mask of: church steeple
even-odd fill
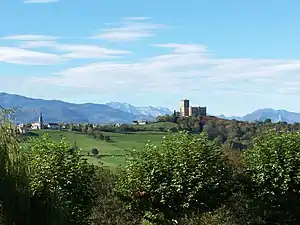
[[[43,129],[44,124],[43,123],[43,116],[41,111],[39,118],[39,125],[40,129]]]

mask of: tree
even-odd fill
[[[30,207],[30,186],[28,180],[27,159],[26,155],[21,152],[19,135],[18,135],[16,127],[10,120],[13,116],[15,111],[10,109],[2,109],[0,112],[0,203],[1,211],[0,216],[2,224],[26,224],[29,220],[29,213],[33,211]]]
[[[270,124],[272,122],[270,118],[266,118],[264,121],[265,124]]]
[[[116,180],[116,174],[110,171],[103,168],[99,168],[96,170],[95,187],[97,193],[97,197],[94,209],[92,215],[92,225],[112,225],[116,224],[121,225],[142,225],[142,219],[138,212],[134,211],[127,207],[123,203],[119,198],[117,194],[115,186]]]
[[[87,134],[88,129],[88,125],[87,124],[83,124],[82,129],[81,127],[81,131],[83,134]]]
[[[94,127],[89,126],[86,131],[86,134],[90,136],[92,136],[94,131],[93,128]]]
[[[74,131],[74,127],[73,123],[70,122],[69,125],[69,131]]]
[[[92,154],[93,154],[95,158],[99,153],[98,149],[94,148],[92,150]]]
[[[155,222],[166,223],[192,213],[202,213],[216,208],[228,198],[230,190],[231,171],[224,158],[219,147],[212,143],[204,133],[198,136],[192,136],[185,132],[179,133],[165,137],[161,145],[156,146],[148,142],[145,147],[141,149],[131,151],[127,158],[127,162],[124,169],[119,171],[118,190],[123,200],[129,202],[131,207],[140,209],[147,219]]]
[[[250,198],[255,200],[253,203],[257,210],[256,214],[261,216],[264,220],[266,222],[270,224],[294,224],[299,223],[300,219],[299,211],[300,209],[300,203],[298,199],[300,198],[300,172],[299,168],[300,162],[300,156],[299,152],[300,146],[300,132],[290,132],[286,131],[278,132],[270,130],[266,132],[255,139],[252,149],[245,152],[244,161],[246,169],[246,173],[251,183],[249,190]]]
[[[55,204],[53,207],[63,211],[64,217],[70,224],[88,224],[89,220],[88,219],[91,212],[95,195],[93,188],[94,166],[90,165],[83,157],[79,149],[73,149],[67,141],[63,139],[58,143],[49,139],[47,136],[42,136],[41,139],[33,139],[28,147],[30,153],[30,177],[29,177],[31,189],[33,193],[33,197],[39,199],[46,197],[45,201],[50,201],[49,196],[53,196]],[[36,215],[36,217],[43,217],[48,215],[46,210],[45,214]]]
[[[93,132],[95,133],[94,134],[95,138],[102,140],[104,140],[104,136],[102,132],[98,130],[97,130]]]
[[[105,136],[104,138],[106,142],[110,141],[110,137],[109,136]]]

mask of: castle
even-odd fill
[[[207,111],[206,106],[204,107],[198,106],[196,107],[190,106],[190,101],[187,99],[183,99],[185,100],[181,100],[180,109],[180,117],[198,116],[207,116]]]

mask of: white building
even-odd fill
[[[24,124],[18,124],[17,126],[17,130],[22,134],[24,134],[30,131],[28,130],[30,129],[26,128],[26,126]]]
[[[48,123],[47,126],[48,129],[55,130],[59,130],[60,126],[58,123]]]
[[[39,122],[33,122],[35,123],[31,123],[31,130],[40,130],[41,128],[41,126]]]

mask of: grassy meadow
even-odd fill
[[[54,140],[59,141],[62,137],[66,137],[69,142],[73,145],[75,142],[78,147],[82,149],[84,156],[85,154],[90,162],[96,164],[103,163],[103,166],[113,169],[122,164],[125,160],[126,149],[130,149],[143,147],[148,140],[155,144],[161,144],[162,137],[166,135],[166,133],[160,132],[145,132],[119,133],[103,132],[104,135],[110,137],[111,141],[107,142],[103,140],[98,140],[89,136],[74,132],[67,131],[45,130],[40,131],[36,131],[31,133],[39,135],[46,133]],[[92,156],[91,150],[94,148],[98,149],[100,158]]]

